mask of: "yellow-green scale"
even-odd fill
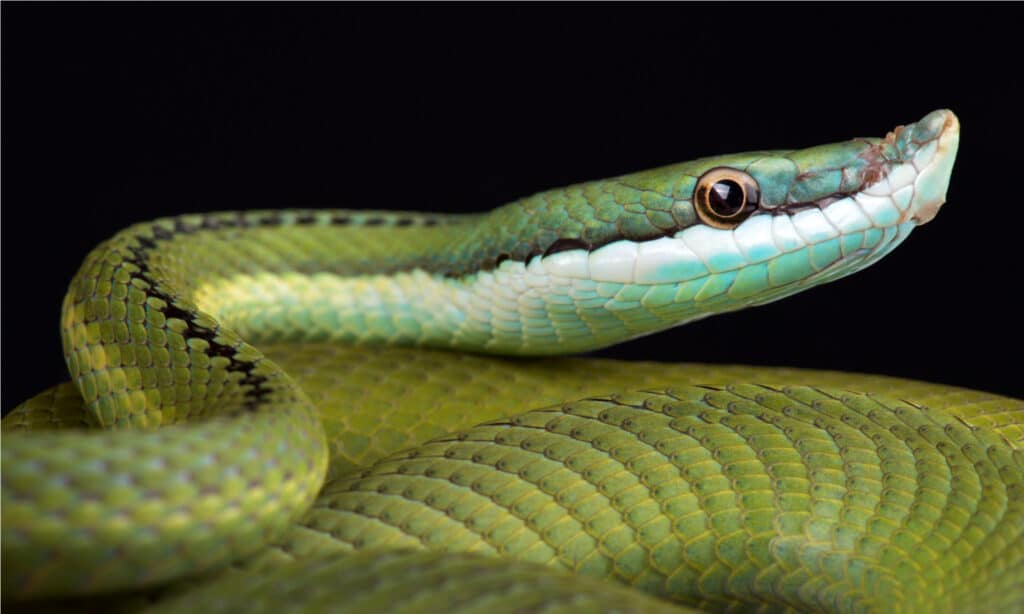
[[[325,425],[332,457],[328,485],[307,519],[243,568],[276,574],[281,566],[363,548],[428,548],[504,555],[622,581],[697,606],[717,609],[740,597],[791,607],[817,607],[839,598],[867,606],[886,596],[911,608],[915,600],[905,587],[940,577],[955,586],[956,570],[934,564],[951,559],[921,545],[931,532],[953,540],[971,526],[985,527],[986,515],[971,520],[970,502],[945,499],[950,478],[966,483],[978,479],[956,460],[945,474],[942,454],[902,443],[938,419],[939,438],[979,437],[993,467],[1020,464],[1019,444],[1024,438],[1024,403],[985,393],[879,376],[780,368],[644,363],[577,358],[557,358],[528,361],[419,349],[329,344],[271,344],[263,348],[310,395]],[[760,410],[715,417],[715,408],[732,408],[760,390],[747,388],[734,395],[692,385],[716,387],[751,380],[775,387],[812,381],[818,386],[874,392],[929,407],[925,424],[908,404],[896,418],[881,414],[877,401],[846,394],[842,403],[812,390],[779,396],[765,388]],[[3,421],[6,430],[76,420],[74,397],[57,388],[22,406]],[[877,584],[844,584],[851,562],[835,554],[836,544],[875,555],[895,552],[919,563],[880,577]],[[994,481],[974,493],[988,492],[994,509],[1005,505],[1000,527],[1020,513],[1011,491],[1000,491]],[[667,422],[657,416],[683,399],[722,398]],[[1000,557],[1022,556],[1018,531],[989,546]],[[830,426],[791,413],[791,408],[834,416],[860,411],[861,418],[843,417]],[[409,448],[371,471],[388,479],[359,477],[361,469]],[[523,415],[539,406],[588,397],[559,409]],[[671,395],[622,394],[622,390],[667,390]],[[508,426],[471,428],[488,420],[504,420]],[[943,508],[957,523],[935,521]],[[778,412],[782,422],[760,418],[766,411]],[[789,584],[804,594],[797,600],[787,592]],[[832,579],[811,582],[810,572]],[[618,390],[613,402],[599,398]],[[959,416],[942,418],[943,407]]]
[[[871,376],[766,368],[630,363],[568,358],[526,361],[412,348],[380,348],[370,340],[530,355],[589,349],[702,316],[772,300],[870,265],[934,215],[942,203],[959,136],[955,116],[939,110],[887,137],[783,153],[764,152],[711,158],[538,194],[485,215],[469,217],[341,211],[274,211],[184,216],[131,227],[93,250],[74,279],[62,312],[62,339],[77,398],[63,385],[23,404],[3,422],[3,575],[5,600],[148,589],[181,609],[312,603],[374,610],[439,595],[445,610],[508,611],[519,606],[654,609],[649,596],[583,580],[584,603],[577,601],[568,571],[621,582],[656,596],[708,609],[893,610],[1010,610],[1024,602],[1020,572],[1024,559],[1023,402],[949,387]],[[705,223],[693,191],[701,172],[722,164],[763,187],[758,213],[731,229]],[[466,566],[512,574],[499,589],[517,602],[494,601],[488,584],[447,580]],[[349,601],[323,590],[333,572],[362,579]],[[401,589],[387,590],[391,578],[358,575],[373,568],[402,575]],[[553,585],[541,581],[535,564],[548,564]],[[474,557],[496,555],[514,559],[504,566]],[[72,431],[84,425],[109,428],[94,435]]]

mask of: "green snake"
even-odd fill
[[[712,315],[773,301],[864,268],[889,253],[943,204],[960,135],[953,113],[936,111],[885,136],[795,150],[717,156],[536,194],[484,214],[461,215],[338,210],[275,210],[188,215],[131,226],[91,251],[72,282],[62,309],[61,334],[71,380],[19,405],[3,422],[2,523],[4,601],[143,598],[136,606],[161,610],[542,611],[662,611],[686,606],[710,610],[939,611],[1021,608],[1024,599],[1024,402],[985,393],[879,376],[791,369],[617,362],[553,355],[591,350]]]

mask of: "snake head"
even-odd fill
[[[543,317],[537,334],[560,338],[559,343],[529,341],[530,332],[520,327],[508,339],[490,341],[496,351],[543,353],[592,349],[718,313],[767,303],[863,269],[891,252],[916,226],[931,221],[943,204],[958,144],[960,126],[952,111],[938,110],[881,138],[864,138],[792,151],[762,151],[710,157],[606,180],[589,182],[538,194],[492,212],[485,236],[467,236],[473,252],[460,259],[493,276],[499,285],[523,286],[525,300],[542,289],[568,304],[584,324],[553,333]]]

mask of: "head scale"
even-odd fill
[[[585,325],[552,333],[560,342],[530,341],[524,328],[508,344],[494,341],[494,350],[533,353],[592,349],[717,313],[768,302],[863,269],[891,251],[918,225],[933,219],[944,200],[959,138],[959,124],[951,111],[939,110],[910,125],[899,127],[883,138],[865,138],[793,151],[757,152],[711,157],[605,180],[589,182],[538,194],[494,211],[482,229],[454,247],[468,271],[491,271],[495,281],[521,273],[526,279],[524,288],[546,288],[562,302],[572,303]]]

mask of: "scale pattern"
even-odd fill
[[[354,580],[368,574],[381,583],[381,594],[396,594],[387,576],[375,575],[368,561],[384,555],[388,570],[406,564],[380,548],[400,547],[510,555],[569,571],[609,577],[712,611],[739,608],[847,611],[949,609],[968,611],[1018,605],[1024,597],[1016,571],[1024,564],[1020,440],[1024,403],[985,393],[891,378],[846,373],[704,365],[666,365],[574,358],[515,364],[499,358],[405,349],[278,345],[268,348],[302,382],[330,392],[343,381],[376,382],[350,406],[324,392],[317,400],[329,426],[332,413],[351,420],[347,428],[394,431],[411,418],[402,409],[425,410],[424,422],[447,420],[428,414],[433,405],[465,405],[467,430],[378,462],[372,470],[334,479],[305,521],[237,573],[205,586],[175,588],[168,608],[230,608],[251,597],[271,606],[308,593],[310,607],[330,596],[321,579],[334,570],[365,591],[376,585]],[[569,399],[617,386],[642,366],[638,382],[653,388],[681,384],[663,393],[639,392],[565,403],[538,412],[523,412],[522,387]],[[815,381],[887,392],[890,397],[774,386],[723,387],[725,382],[757,377],[771,382]],[[513,573],[506,587],[558,604],[557,590]],[[401,581],[409,595],[437,589],[439,600],[453,597],[433,574],[419,579],[413,572]],[[482,416],[504,417],[495,424],[469,428],[474,403]],[[503,509],[516,530],[481,526]],[[379,456],[406,445],[382,436]],[[475,611],[471,593],[456,592],[466,611]],[[590,540],[591,544],[558,544],[558,535]],[[941,592],[913,590],[921,582],[944,588]],[[8,427],[25,428],[23,408]],[[365,552],[359,563],[347,562],[357,546]],[[358,612],[369,601],[351,600],[348,611]],[[440,520],[422,530],[424,513]],[[696,387],[687,382],[702,380],[723,385]],[[272,586],[294,586],[276,598]],[[552,527],[542,524],[559,513],[564,517]],[[889,400],[895,396],[915,399],[914,404]],[[427,566],[443,570],[443,557]],[[133,612],[140,604],[127,602],[120,605]],[[626,611],[648,611],[643,602]],[[341,451],[344,438],[331,437]]]
[[[705,609],[722,610],[738,602],[809,611],[902,611],[992,609],[1021,603],[1020,570],[1024,560],[1024,489],[1021,452],[999,435],[944,412],[883,397],[808,388],[774,389],[762,386],[681,387],[660,393],[634,393],[570,403],[487,424],[385,459],[368,471],[328,484],[303,524],[319,537],[319,543],[306,542],[304,556],[354,549],[409,548],[477,552],[542,563],[583,574],[612,578],[654,594]]]
[[[461,614],[511,614],[527,612],[542,614],[571,614],[606,612],[665,614],[685,614],[686,610],[626,588],[594,579],[558,573],[545,566],[463,553],[412,552],[397,551],[357,553],[350,556],[313,559],[268,573],[226,578],[151,609],[153,613],[194,612],[200,607],[204,612],[278,612],[282,611],[377,612],[416,614],[427,612],[457,612]]]
[[[348,211],[260,211],[188,215],[132,226],[90,252],[72,283],[62,310],[62,340],[72,381],[26,402],[4,420],[2,492],[3,599],[102,595],[69,606],[228,608],[232,595],[295,609],[332,607],[329,576],[343,573],[366,600],[342,604],[356,611],[381,608],[379,599],[409,599],[456,612],[504,607],[656,610],[665,600],[712,610],[958,610],[1019,608],[1023,602],[1022,402],[953,388],[877,377],[789,370],[556,359],[532,361],[369,346],[372,341],[525,355],[591,349],[700,317],[774,300],[857,270],[884,256],[942,205],[958,141],[958,123],[947,110],[886,136],[796,151],[722,156],[555,190],[474,216]],[[693,178],[719,164],[750,172],[764,193],[757,212],[732,230],[705,228],[692,215]],[[357,347],[313,346],[314,341],[345,341]]]
[[[1018,446],[1024,446],[1024,402],[979,391],[898,378],[846,372],[751,366],[622,361],[574,357],[525,360],[423,349],[325,344],[270,344],[263,349],[306,390],[319,410],[328,437],[331,459],[330,476],[338,476],[366,466],[398,450],[410,448],[437,437],[470,428],[485,421],[517,415],[539,407],[628,390],[661,389],[686,385],[724,385],[735,382],[754,382],[775,386],[792,386],[813,382],[816,386],[853,390],[912,400],[933,409],[951,411],[974,426],[992,429]]]

